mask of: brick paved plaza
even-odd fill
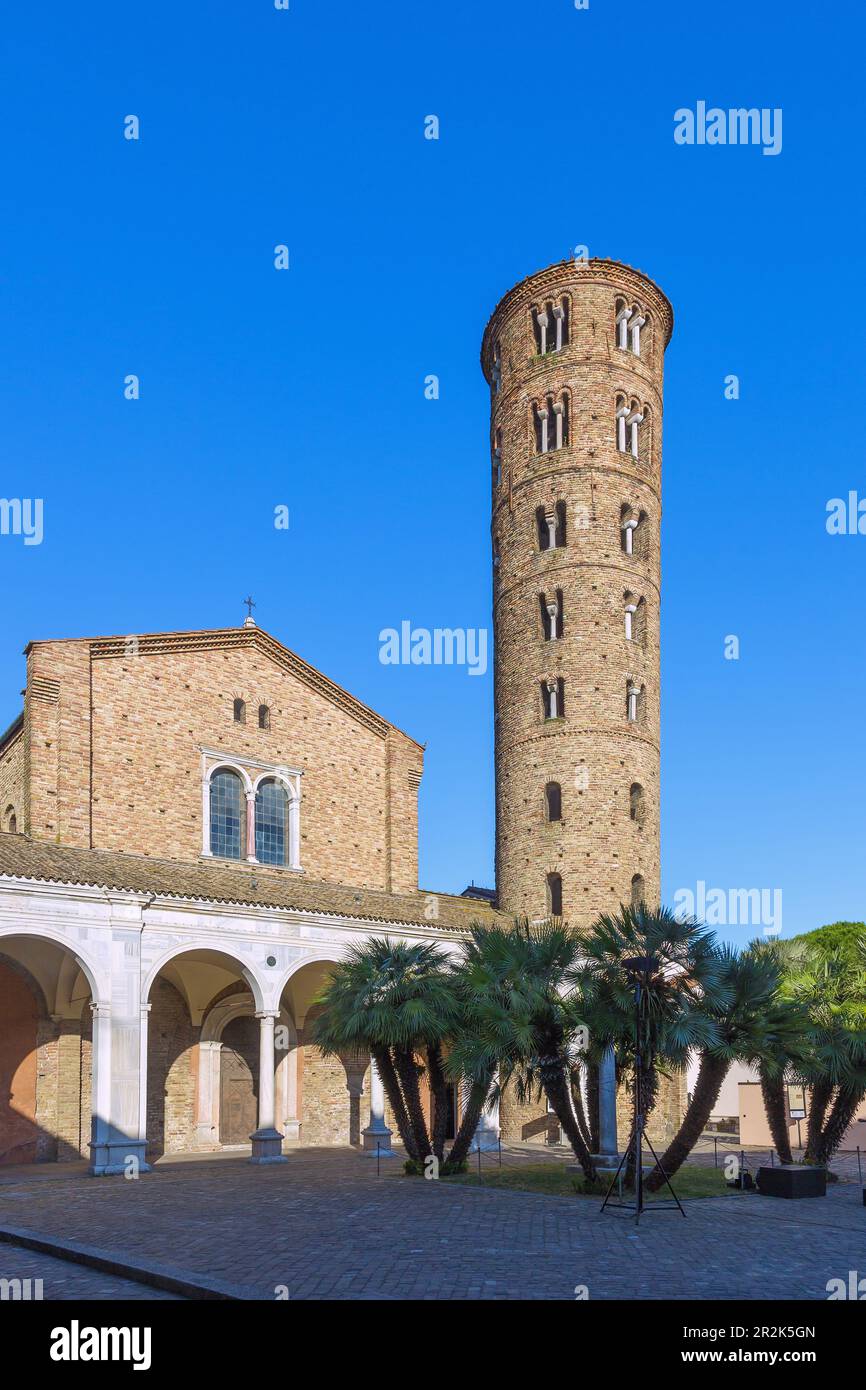
[[[599,1201],[404,1179],[394,1159],[376,1177],[376,1162],[344,1149],[302,1149],[281,1166],[256,1169],[243,1157],[167,1161],[141,1181],[87,1177],[79,1165],[4,1172],[0,1185],[0,1224],[89,1244],[114,1255],[169,1265],[184,1274],[228,1281],[245,1297],[273,1299],[276,1286],[285,1285],[292,1299],[573,1299],[575,1285],[587,1285],[590,1299],[641,1298],[716,1299],[825,1299],[828,1279],[866,1271],[866,1215],[857,1181],[832,1186],[827,1198],[795,1203],[739,1194],[686,1202],[687,1220],[675,1212],[649,1214],[638,1228],[622,1213],[599,1215]],[[51,1258],[6,1246],[0,1248],[1,1276],[43,1277],[45,1299],[169,1296]],[[539,1162],[539,1152],[508,1148],[506,1163]]]

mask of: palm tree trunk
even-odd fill
[[[593,1148],[584,1107],[581,1086],[581,1066],[573,1066],[570,1071],[570,1091],[577,1124],[583,1140],[590,1152],[596,1152]]]
[[[643,1120],[643,1131],[646,1131],[647,1123],[656,1103],[658,1087],[658,1075],[654,1064],[641,1069],[640,1079],[641,1105]],[[632,1127],[628,1152],[625,1168],[625,1186],[631,1189],[635,1186],[636,1164],[636,1148],[634,1142],[635,1130],[637,1122],[637,1096],[633,1094],[632,1107]]]
[[[587,1123],[590,1151],[597,1154],[600,1150],[600,1103],[599,1066],[593,1063],[588,1062],[586,1067],[587,1079]]]
[[[765,1111],[771,1133],[772,1141],[782,1163],[789,1164],[793,1162],[793,1157],[791,1152],[786,1095],[786,1086],[784,1075],[772,1073],[762,1064],[759,1068],[760,1084]]]
[[[428,1073],[433,1104],[433,1118],[431,1140],[433,1152],[441,1164],[444,1159],[445,1134],[448,1116],[448,1093],[442,1055],[441,1046],[437,1043],[428,1045],[427,1052]]]
[[[410,1158],[417,1159],[419,1155],[391,1055],[389,1049],[381,1047],[373,1047],[372,1053],[403,1145]]]
[[[564,1061],[557,1053],[539,1057],[539,1071],[543,1089],[566,1135],[588,1181],[595,1183],[597,1176],[591,1156],[577,1125],[566,1080]]]
[[[807,1121],[807,1144],[803,1162],[811,1164],[820,1162],[818,1155],[821,1145],[825,1116],[832,1097],[833,1085],[828,1079],[820,1079],[811,1089]]]
[[[840,1087],[820,1139],[816,1160],[819,1165],[826,1166],[839,1148],[850,1124],[866,1093],[866,1087],[859,1085],[846,1085]]]
[[[489,1094],[492,1076],[472,1083],[455,1139],[446,1161],[447,1166],[462,1164],[466,1158],[483,1112],[484,1106]]]
[[[419,1081],[421,1072],[412,1050],[403,1048],[394,1048],[395,1066],[400,1083],[417,1151],[417,1158],[422,1161],[431,1153],[431,1144],[421,1102]]]
[[[691,1152],[704,1130],[720,1093],[722,1084],[730,1066],[730,1062],[705,1052],[702,1055],[693,1095],[679,1130],[660,1160],[646,1179],[645,1186],[651,1192],[659,1190],[664,1185],[665,1175],[669,1177],[677,1171]]]

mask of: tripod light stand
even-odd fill
[[[662,1166],[651,1141],[645,1131],[644,1101],[642,1077],[644,1059],[651,1066],[653,1056],[652,1043],[649,1025],[649,985],[658,972],[660,963],[656,958],[649,956],[630,958],[623,961],[623,966],[632,984],[635,1002],[636,1020],[636,1039],[634,1085],[634,1120],[630,1138],[600,1210],[604,1212],[606,1208],[632,1210],[637,1224],[644,1210],[673,1210],[675,1205],[685,1218],[686,1214]],[[644,1138],[673,1198],[673,1202],[655,1202],[650,1205],[644,1204],[643,1166],[642,1159]],[[635,1201],[631,1202],[622,1200],[611,1201],[611,1195],[631,1154],[634,1162]]]

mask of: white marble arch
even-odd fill
[[[220,1001],[209,1010],[202,1023],[199,1045],[199,1067],[196,1097],[195,1129],[197,1146],[209,1150],[220,1148],[220,1077],[222,1034],[229,1023],[240,1017],[260,1017],[254,999],[247,995],[232,995]],[[277,1026],[285,1029],[286,1045],[275,1073],[276,1126],[287,1140],[297,1141],[300,1137],[300,1118],[298,1114],[298,1040],[294,1022],[286,1009],[281,1008],[277,1017]]]
[[[210,937],[193,935],[182,941],[176,941],[154,960],[141,983],[141,1008],[147,1008],[153,983],[162,970],[172,961],[185,955],[192,956],[198,953],[206,953],[223,957],[233,965],[238,973],[246,982],[251,991],[257,1013],[265,1009],[265,997],[269,992],[269,982],[259,977],[250,961],[246,961],[226,943],[216,941]]]
[[[92,1003],[108,1005],[111,999],[111,983],[110,974],[104,970],[82,950],[81,943],[62,931],[44,924],[0,925],[0,952],[4,938],[18,938],[47,941],[61,948],[66,958],[60,969],[67,974],[66,963],[74,964],[84,975],[90,989]]]

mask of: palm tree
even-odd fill
[[[500,1090],[513,1080],[518,1098],[523,1102],[541,1093],[547,1098],[589,1182],[595,1182],[596,1174],[586,1141],[574,1111],[570,1087],[570,1075],[583,1022],[579,999],[568,980],[580,957],[581,938],[556,920],[533,924],[523,920],[510,927],[473,928],[468,941],[463,944],[459,969],[465,997],[472,1000],[463,1029],[456,1038],[448,1061],[455,1074],[469,1076],[480,1081],[498,1067]]]
[[[324,1008],[313,1024],[313,1039],[325,1055],[338,1056],[350,1052],[370,1052],[375,1059],[402,1142],[411,1160],[422,1163],[432,1152],[442,1161],[448,1096],[442,1049],[459,1019],[460,1009],[454,978],[445,952],[435,944],[394,942],[379,937],[353,948],[332,972],[330,980],[316,1002]],[[425,1068],[417,1060],[419,1052],[425,1054],[434,1104],[433,1135],[428,1130],[421,1099],[420,1080]]]
[[[677,1134],[646,1181],[647,1190],[656,1191],[676,1172],[691,1152],[706,1127],[731,1063],[738,1059],[754,1057],[767,1043],[765,1016],[779,986],[780,968],[772,958],[746,952],[741,955],[734,947],[726,945],[716,948],[720,967],[719,986],[700,1006],[714,1025],[714,1036],[701,1048],[698,1074],[692,1098]]]
[[[569,978],[579,989],[595,1047],[600,1050],[611,1044],[615,1047],[618,1067],[633,1072],[638,1055],[641,1060],[639,1083],[644,1121],[649,1117],[657,1098],[659,1069],[685,1069],[690,1049],[714,1040],[716,1029],[707,1009],[725,994],[721,984],[722,969],[713,933],[694,919],[677,917],[670,909],[642,904],[635,908],[621,907],[618,915],[601,915],[581,940],[582,960]],[[651,960],[654,966],[644,993],[644,1036],[638,1038],[634,994],[634,975],[629,963],[636,959]],[[637,1118],[637,1097],[633,1090],[633,1134]],[[627,1167],[627,1180],[631,1180],[633,1153]]]
[[[811,1089],[805,1162],[826,1166],[840,1145],[849,1126],[866,1093],[866,940],[859,938],[854,955],[836,946],[825,947],[818,941],[797,943],[788,960],[781,993],[808,1013],[809,1022],[797,1068]]]

